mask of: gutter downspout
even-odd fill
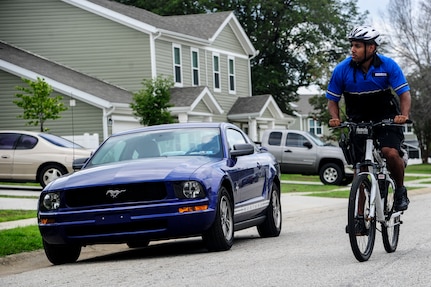
[[[150,39],[150,44],[151,70],[151,75],[154,80],[157,76],[156,61],[156,55],[155,50],[156,52],[155,43],[155,42],[162,34],[159,30],[157,36],[153,36],[153,34],[151,34]]]

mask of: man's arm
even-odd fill
[[[408,118],[409,118],[411,106],[411,95],[409,91],[406,91],[399,96],[400,101],[400,105],[401,115],[399,115],[395,116],[394,121],[396,123],[401,124],[405,123]]]
[[[339,108],[338,102],[336,102],[332,100],[328,100],[328,111],[331,117],[331,118],[329,121],[329,126],[334,127],[338,126],[340,125]]]

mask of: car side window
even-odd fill
[[[4,134],[0,134],[0,149],[7,150],[13,150],[20,136],[20,134],[10,133],[2,133]]]
[[[304,143],[308,141],[305,137],[299,134],[293,133],[288,133],[287,135],[286,142],[286,146],[295,147],[304,147]]]
[[[232,129],[227,129],[227,134],[226,132],[227,138],[227,140],[229,145],[229,149],[232,150],[234,145],[237,144],[243,144],[247,143],[246,139],[243,136],[239,131]]]
[[[271,132],[269,136],[268,143],[270,145],[276,146],[280,146],[281,145],[282,133],[283,132]]]
[[[32,149],[36,145],[38,140],[35,137],[27,135],[22,135],[16,147],[16,149],[23,150]]]

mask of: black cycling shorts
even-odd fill
[[[374,133],[374,137],[376,141],[380,148],[384,147],[388,147],[397,149],[402,157],[401,146],[404,140],[403,127],[388,126],[386,127],[376,127]],[[350,144],[352,144],[351,148],[353,161],[354,163],[361,162],[365,159],[366,137],[361,135],[351,134],[350,137]]]

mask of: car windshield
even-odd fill
[[[322,141],[319,137],[312,133],[308,132],[308,133],[315,144],[319,146],[323,146],[327,145],[326,143]]]
[[[40,134],[38,135],[47,141],[57,146],[62,147],[71,148],[84,149],[84,147],[80,146],[80,145],[61,137],[50,134]]]
[[[218,128],[183,128],[177,129],[166,129],[154,131],[143,131],[113,136],[106,140],[95,153],[91,160],[87,165],[87,167],[116,162],[146,158],[181,156],[195,156],[222,157],[222,147],[220,137],[220,132]]]

